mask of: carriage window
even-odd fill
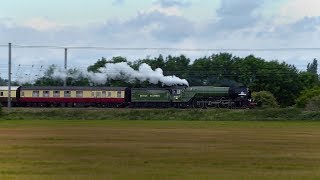
[[[102,97],[105,98],[106,96],[106,91],[103,91],[102,93]]]
[[[117,97],[120,98],[121,96],[121,91],[118,91],[117,93]]]
[[[64,91],[64,97],[71,97],[71,91]]]
[[[23,92],[21,92],[21,96],[24,97],[25,93]]]
[[[50,96],[50,92],[48,91],[43,91],[43,97],[49,97]]]
[[[39,97],[39,91],[33,91],[32,96],[33,97]]]
[[[101,92],[96,92],[96,97],[101,98]]]
[[[76,91],[76,97],[83,97],[83,91]]]
[[[60,91],[54,91],[53,96],[54,97],[60,97]]]
[[[93,98],[95,93],[93,91],[92,90],[91,95]]]
[[[4,92],[0,92],[0,96],[4,96]]]
[[[108,97],[111,97],[111,92],[108,92]]]

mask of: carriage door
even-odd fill
[[[93,91],[91,93],[92,98],[101,98],[101,92],[97,92]]]
[[[95,94],[95,98],[101,98],[102,94],[101,92],[96,92]]]

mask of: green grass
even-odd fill
[[[0,120],[27,120],[31,119],[52,120],[125,120],[177,120],[200,121],[222,121],[226,120],[231,121],[241,121],[245,120],[256,121],[297,120],[320,120],[320,112],[309,112],[294,108],[279,109],[249,110],[239,110],[217,109],[144,109],[85,109],[87,108],[79,109],[54,109],[50,108],[46,109],[40,108],[18,108],[10,110],[5,109],[0,117]]]
[[[137,120],[40,120],[0,120],[0,179],[149,179],[299,179],[320,179],[320,121],[192,121],[174,120],[170,121],[160,120],[149,121]]]

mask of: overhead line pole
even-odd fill
[[[64,52],[65,56],[64,61],[64,66],[65,72],[67,75],[67,68],[68,54],[68,49],[67,48],[63,49],[66,50]],[[67,86],[67,76],[64,80],[64,86]]]
[[[11,51],[12,45],[13,44],[9,43],[8,50],[9,51],[8,54],[9,58],[8,67],[8,108],[11,108],[11,64],[12,56]]]

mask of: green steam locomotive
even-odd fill
[[[225,87],[203,86],[195,86],[191,87],[179,87],[159,89],[155,88],[142,88],[138,89],[132,88],[130,94],[131,94],[130,107],[166,107],[189,108],[187,107],[196,108],[250,108],[254,106],[254,104],[251,99],[251,93],[248,88],[240,86],[241,87]]]

